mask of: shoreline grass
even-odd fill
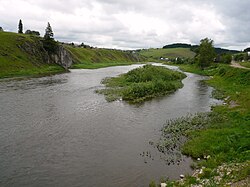
[[[109,67],[116,66],[125,66],[130,65],[137,64],[139,63],[125,62],[120,62],[114,63],[110,62],[112,63],[87,63],[73,64],[72,67],[69,68],[74,69],[96,69]]]
[[[145,66],[138,68],[132,70],[125,74],[123,74],[117,77],[103,79],[102,83],[106,85],[106,88],[102,90],[97,90],[97,93],[104,94],[107,101],[112,101],[120,99],[127,101],[131,103],[139,103],[144,101],[155,97],[160,96],[166,95],[173,92],[184,85],[180,81],[187,76],[182,73],[175,71],[170,70],[164,67],[155,66],[151,65],[145,65]]]
[[[200,72],[199,74],[211,76],[212,78],[206,82],[220,92],[217,96],[224,99],[224,105],[213,107],[213,108],[209,115],[215,116],[215,118],[207,117],[202,122],[202,128],[197,129],[192,127],[185,129],[182,128],[184,123],[179,123],[181,120],[174,120],[172,124],[165,127],[166,134],[162,137],[179,137],[176,135],[169,135],[169,129],[175,129],[175,132],[185,136],[187,139],[182,146],[178,145],[181,149],[182,153],[200,161],[196,161],[196,165],[197,169],[193,176],[186,176],[182,181],[164,181],[170,186],[181,186],[200,185],[207,186],[211,185],[218,186],[222,186],[238,182],[245,179],[249,181],[250,171],[250,71],[248,70],[230,67],[227,65],[216,65],[201,72],[198,68],[193,65],[181,65],[181,69],[194,73]],[[163,145],[163,149],[167,149],[164,142],[160,144]],[[232,165],[230,171],[225,170]],[[227,176],[222,172],[227,171]],[[168,138],[167,142],[171,142]],[[172,142],[173,146],[176,142]],[[195,119],[192,117],[191,121]]]
[[[24,68],[2,71],[0,73],[0,79],[11,78],[28,77],[37,77],[46,76],[63,73],[69,72],[70,71],[66,70],[62,67],[58,65],[54,64],[43,64],[45,65],[40,65],[36,67],[26,68],[28,69]]]

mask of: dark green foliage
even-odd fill
[[[232,55],[230,54],[221,54],[217,55],[217,56],[215,60],[215,62],[219,63],[230,64],[232,60]]]
[[[58,45],[56,41],[55,41],[53,37],[54,35],[51,27],[49,21],[48,24],[45,30],[45,33],[43,43],[44,49],[50,54],[54,54],[58,49]]]
[[[221,61],[221,62],[226,64],[230,64],[232,60],[232,56],[229,54],[224,54],[223,56],[222,54]]]
[[[25,34],[36,35],[36,36],[40,36],[40,33],[37,31],[26,30]]]
[[[172,48],[190,48],[193,46],[191,44],[179,43],[173,43],[175,44],[171,44],[163,46],[163,49]]]
[[[54,40],[50,38],[42,40],[44,49],[50,54],[52,54],[56,53],[56,52],[58,49],[58,43]]]
[[[118,77],[111,78],[104,80],[104,82],[108,88],[103,91],[98,91],[105,94],[108,97],[113,99],[110,100],[117,99],[120,97],[124,100],[135,103],[137,102],[141,102],[147,99],[166,94],[174,91],[182,86],[181,80],[186,77],[184,74],[179,72],[170,70],[164,67],[159,67],[151,65],[144,65],[146,66],[129,71],[129,72]]]
[[[244,52],[250,52],[250,47],[249,47],[245,49],[244,48]]]
[[[234,60],[237,61],[247,61],[249,58],[247,53],[239,53],[234,55]]]
[[[19,21],[18,28],[18,33],[21,33],[22,35],[23,31],[23,26],[21,18]]]
[[[197,60],[198,58],[198,63],[201,69],[204,69],[206,67],[210,66],[210,65],[213,61],[215,57],[215,53],[213,45],[213,40],[207,38],[200,40],[200,45],[198,51]]]
[[[49,21],[45,30],[45,32],[44,39],[46,40],[53,39],[54,33],[53,35],[52,26],[51,28]]]
[[[157,187],[156,183],[154,182],[156,181],[151,181],[149,185],[149,187]]]
[[[197,53],[199,45],[198,47],[198,45],[194,45],[182,43],[174,43],[176,44],[172,44],[166,45],[162,48],[164,49],[179,48],[188,48],[192,51],[196,53]],[[214,47],[216,54],[232,54],[230,55],[237,53],[241,52],[240,51],[234,50],[225,49],[216,47],[215,49]],[[249,48],[245,49],[246,50]],[[250,51],[250,48],[249,49]]]
[[[236,53],[239,53],[241,51],[233,50],[226,49],[215,47],[214,50],[215,48],[215,53],[220,55],[223,54],[231,54],[232,55]]]

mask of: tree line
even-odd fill
[[[45,30],[44,40],[45,39],[49,39],[53,38],[54,34],[53,35],[52,26],[51,28],[49,21]],[[23,34],[23,24],[21,19],[20,18],[18,25],[18,32],[19,34]],[[28,34],[40,36],[40,33],[37,31],[27,30],[26,29],[25,34]]]
[[[48,21],[44,36],[42,40],[43,46],[46,51],[50,54],[51,54],[55,53],[58,48],[58,44],[54,39],[54,34],[51,26],[49,22]],[[23,24],[21,19],[20,18],[18,25],[18,32],[19,34],[23,34]],[[28,30],[24,33],[27,34],[28,34],[40,36],[40,33],[38,31],[34,31]]]

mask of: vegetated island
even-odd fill
[[[107,101],[112,101],[120,99],[127,101],[130,103],[139,103],[154,97],[166,95],[175,91],[183,86],[181,80],[187,76],[185,74],[180,72],[171,70],[164,67],[149,65],[150,64],[134,69],[125,74],[123,74],[117,77],[107,78],[101,82],[106,85],[106,88],[101,90],[97,90],[97,93],[105,94]]]

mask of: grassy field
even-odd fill
[[[175,58],[179,57],[184,58],[193,58],[195,55],[195,53],[191,51],[187,48],[179,48],[161,49],[156,49],[150,48],[152,49],[145,49],[140,51],[140,54],[145,57],[152,60],[159,60],[161,57],[166,58]]]
[[[31,55],[24,50],[23,50],[21,46],[29,46],[34,50],[38,49],[40,44],[39,41],[39,37],[21,34],[12,33],[6,32],[0,32],[0,78],[20,76],[42,75],[61,72],[66,71],[58,65],[53,64],[49,65],[44,63],[41,56],[38,51],[34,51],[35,55]]]
[[[159,67],[151,65],[145,65],[145,66],[132,70],[125,74],[120,75],[119,77],[109,78],[106,79],[102,82],[106,85],[106,89],[97,91],[97,92],[105,95],[108,101],[112,101],[121,98],[132,103],[138,103],[154,97],[159,96],[165,95],[177,90],[178,88],[182,87],[181,79],[186,78],[184,74],[179,72],[170,70],[164,67]]]
[[[144,60],[145,59],[138,54],[135,54],[131,51],[126,51],[110,49],[94,48],[85,48],[75,47],[67,45],[64,46],[70,51],[75,63],[74,64],[71,68],[72,68],[95,69],[104,67],[120,65],[128,65],[130,64],[139,62]]]
[[[241,65],[245,67],[250,68],[250,62],[249,61],[247,62],[240,62],[240,66]]]
[[[197,175],[192,176],[188,176],[181,182],[168,182],[169,186],[188,186],[192,184],[203,184],[203,186],[226,186],[230,183],[238,184],[236,182],[244,179],[249,181],[250,171],[250,71],[248,70],[230,67],[226,65],[216,65],[202,72],[204,74],[214,77],[208,81],[209,84],[216,88],[216,95],[225,100],[225,105],[214,107],[208,117],[196,121],[202,121],[202,123],[188,123],[192,128],[184,129],[179,120],[174,121],[175,130],[179,128],[182,129],[181,133],[188,137],[188,141],[182,146],[182,152],[187,155],[199,160],[193,168],[199,168]],[[185,65],[181,68],[192,72],[199,73],[200,70],[196,67],[192,65]],[[203,123],[205,125],[198,126]]]

